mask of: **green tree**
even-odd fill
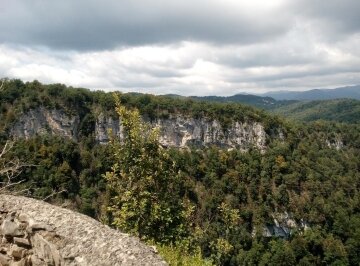
[[[288,243],[282,240],[272,240],[270,243],[270,252],[266,252],[263,256],[261,261],[259,265],[280,266],[287,266],[295,265],[296,263],[296,259],[292,249],[291,248]]]
[[[123,131],[123,137],[120,141],[114,138],[111,143],[114,150],[116,162],[110,171],[106,173],[105,177],[108,183],[112,197],[109,206],[109,210],[113,217],[113,225],[129,233],[139,236],[140,238],[162,243],[174,242],[186,234],[188,227],[184,224],[186,219],[191,213],[191,205],[187,206],[181,195],[181,184],[177,170],[167,151],[159,143],[159,129],[152,129],[142,121],[138,109],[130,110],[121,105],[117,96],[116,98],[116,110],[120,118]]]

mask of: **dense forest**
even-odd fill
[[[360,102],[357,98],[357,94],[354,93],[353,98],[342,98],[318,100],[277,100],[271,97],[266,97],[253,95],[241,94],[225,97],[215,96],[195,97],[190,97],[190,98],[198,101],[228,103],[237,103],[262,109],[274,114],[283,116],[291,120],[294,120],[306,122],[310,122],[320,120],[331,121],[343,123],[358,123],[360,115]],[[186,97],[175,95],[169,95],[169,97],[181,99],[186,99]],[[341,95],[339,91],[337,95]]]
[[[192,97],[190,98],[203,101],[216,102],[228,102],[244,104],[248,105],[267,110],[271,110],[282,107],[287,106],[293,103],[294,103],[298,102],[294,100],[275,100],[274,98],[268,97],[264,97],[255,95],[241,94],[225,97],[216,96]]]
[[[273,109],[273,112],[287,117],[291,119],[309,122],[312,121],[321,120],[341,122],[348,123],[359,123],[360,113],[360,101],[352,99],[337,99],[333,100],[311,101],[299,102]]]
[[[13,147],[3,159],[17,158],[28,165],[16,179],[24,182],[14,187],[12,192],[22,191],[25,195],[65,206],[76,210],[156,244],[164,256],[175,265],[360,265],[360,132],[359,117],[355,117],[348,123],[317,121],[305,123],[289,121],[261,110],[235,103],[219,103],[140,94],[118,94],[118,100],[110,93],[67,87],[61,84],[44,85],[36,81],[25,83],[19,80],[8,80],[0,93],[0,147],[10,138],[10,130],[20,114],[41,106],[51,109],[62,109],[81,118],[77,141],[62,136],[40,135],[27,139],[16,139]],[[178,149],[161,147],[158,142],[157,133],[140,120],[140,114],[151,119],[179,114],[218,119],[225,128],[234,121],[256,121],[263,124],[268,135],[266,152],[262,152],[254,147],[245,152],[234,149],[228,150],[214,146],[201,148]],[[96,142],[94,135],[96,115],[100,110],[114,117],[122,116],[128,135],[122,144],[114,138],[109,145],[101,145]],[[273,128],[283,128],[284,139],[270,138]]]

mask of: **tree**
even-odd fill
[[[18,158],[9,159],[5,157],[13,147],[14,143],[15,142],[9,141],[7,141],[0,150],[0,193],[7,192],[13,188],[14,187],[24,182],[24,180],[16,180],[16,179],[21,173],[23,168],[27,166],[28,165],[23,164]]]
[[[5,79],[1,79],[0,82],[1,80],[0,91],[2,91],[3,90],[5,81],[7,81]]]
[[[186,219],[191,213],[191,207],[187,206],[181,195],[182,184],[177,169],[168,152],[159,144],[159,132],[157,128],[151,129],[149,125],[143,122],[137,109],[130,110],[121,105],[119,98],[116,95],[116,111],[121,121],[123,136],[121,140],[114,138],[111,142],[114,152],[116,161],[111,170],[105,175],[111,195],[109,210],[113,217],[112,224],[124,231],[138,236],[143,239],[152,240],[163,243],[169,243],[174,242],[187,233],[188,228],[185,224]]]
[[[26,180],[17,180],[17,177],[21,174],[24,167],[29,166],[22,162],[16,157],[10,158],[7,156],[10,152],[14,145],[14,141],[7,140],[0,149],[0,193],[8,192],[18,185],[24,182]],[[5,86],[8,82],[8,78],[0,78],[0,92],[5,90]],[[24,192],[22,191],[17,191],[17,193]]]
[[[259,265],[280,266],[288,266],[295,265],[296,263],[296,259],[292,249],[291,248],[288,243],[282,240],[273,240],[269,242],[270,246],[270,250],[263,255]]]

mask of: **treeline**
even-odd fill
[[[200,254],[217,265],[358,265],[360,261],[360,126],[324,122],[284,124],[281,119],[250,108],[235,104],[225,104],[201,103],[190,100],[177,100],[149,95],[123,94],[119,96],[121,104],[129,109],[136,107],[148,117],[170,115],[183,112],[193,116],[212,116],[226,123],[235,119],[251,119],[265,123],[268,129],[282,127],[285,132],[285,139],[269,140],[265,154],[254,148],[245,153],[235,150],[229,151],[213,147],[186,150],[166,149],[171,164],[162,165],[159,172],[170,171],[164,176],[168,187],[177,186],[169,191],[162,187],[163,195],[157,196],[158,206],[167,206],[165,201],[184,203],[184,215],[174,211],[164,213],[168,222],[167,231],[163,235],[157,234],[156,218],[150,223],[142,237],[156,241],[168,254],[176,251]],[[97,145],[91,126],[94,122],[89,115],[99,107],[115,116],[115,102],[112,95],[102,92],[93,92],[83,89],[74,89],[59,85],[43,85],[37,82],[24,83],[17,80],[6,82],[6,89],[0,92],[1,144],[9,137],[7,130],[21,112],[40,106],[65,109],[80,115],[83,120],[88,116],[88,124],[77,142],[58,136],[38,136],[28,140],[17,140],[13,149],[7,154],[8,158],[18,157],[29,165],[17,179],[26,181],[16,189],[25,189],[30,196],[73,208],[104,222],[114,221],[114,213],[107,209],[114,195],[103,175],[120,160],[113,145]],[[288,212],[296,222],[307,221],[310,230],[293,230],[288,238],[262,235],[262,226],[274,224],[273,215]],[[172,222],[172,212],[176,215],[177,222]],[[139,158],[146,155],[140,148]],[[146,164],[149,177],[152,168]],[[155,147],[147,147],[148,152],[152,151]],[[141,170],[136,163],[134,169]],[[153,198],[145,193],[147,199]],[[159,168],[160,163],[154,159]],[[171,177],[176,172],[176,178]]]
[[[332,121],[337,122],[358,124],[360,121],[360,101],[352,99],[338,99],[334,100],[308,101],[295,103],[272,110],[274,113],[288,117],[289,119],[293,119],[307,122],[319,120]]]
[[[70,114],[75,114],[79,116],[81,120],[87,115],[95,113],[100,110],[116,117],[115,110],[115,103],[112,94],[101,91],[92,91],[82,88],[76,88],[68,87],[62,84],[56,84],[44,85],[37,81],[23,83],[20,79],[6,81],[3,88],[0,92],[0,113],[2,120],[0,123],[0,127],[4,132],[5,126],[9,127],[16,119],[18,115],[32,109],[42,106],[51,109],[61,109],[65,110]],[[258,121],[263,123],[268,131],[281,124],[281,120],[262,111],[251,107],[233,103],[212,103],[204,101],[197,101],[190,98],[184,98],[180,99],[166,96],[156,96],[148,94],[128,93],[120,94],[120,100],[123,105],[129,108],[136,108],[144,115],[151,119],[160,118],[165,118],[174,115],[180,114],[198,118],[204,118],[215,119],[221,122],[224,127],[228,126],[232,121]]]

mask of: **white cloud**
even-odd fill
[[[354,0],[346,0],[342,6],[339,0],[320,1],[300,0],[295,3],[282,0],[265,1],[229,0],[199,0],[195,2],[155,0],[147,2],[137,0],[120,2],[107,0],[100,4],[96,0],[74,2],[69,0],[50,2],[35,0],[31,4],[23,0],[7,1],[0,9],[0,76],[30,80],[36,79],[46,83],[60,82],[69,85],[98,89],[147,92],[159,94],[174,93],[185,95],[230,95],[241,92],[262,92],[281,89],[309,89],[317,87],[333,87],[360,83],[360,30],[355,10],[359,3]]]

